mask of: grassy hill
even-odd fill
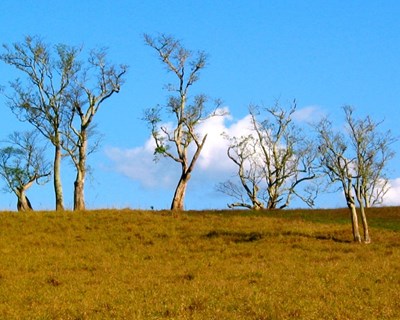
[[[400,319],[400,208],[377,208],[368,211],[373,244],[365,245],[352,243],[351,227],[347,210],[303,210],[262,212],[232,211],[187,212],[173,216],[167,211],[103,210],[80,212],[64,212],[0,213],[0,319],[364,319]]]

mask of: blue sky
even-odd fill
[[[0,43],[21,42],[25,35],[38,35],[51,44],[83,45],[85,49],[109,46],[109,58],[115,63],[129,64],[130,69],[120,93],[108,100],[96,116],[99,131],[104,135],[101,149],[89,159],[93,174],[86,182],[86,199],[88,208],[169,208],[179,170],[179,165],[164,160],[157,164],[152,162],[148,128],[142,120],[143,109],[165,102],[167,93],[162,87],[170,78],[152,50],[144,45],[142,34],[167,33],[179,38],[188,49],[207,51],[209,55],[209,64],[191,93],[204,93],[212,97],[222,99],[232,116],[212,124],[211,131],[236,129],[247,114],[248,104],[272,105],[278,97],[283,104],[296,98],[299,110],[312,110],[309,121],[321,114],[329,115],[339,126],[343,119],[340,107],[347,104],[355,107],[359,116],[371,115],[375,119],[384,121],[381,129],[390,129],[398,136],[400,82],[400,1],[245,1],[207,0],[199,1],[71,0],[67,1],[49,0],[22,1],[2,0],[0,13]],[[228,163],[221,159],[223,151],[215,137],[190,181],[186,201],[186,209],[224,208],[230,199],[214,191],[215,184],[230,178],[231,173],[220,166]],[[40,209],[54,209],[54,198],[51,183],[44,186],[33,186],[28,193],[34,207]],[[15,129],[30,129],[28,125],[19,123],[7,108],[4,98],[0,96],[0,137],[5,137]],[[395,200],[400,191],[399,143],[393,145],[398,154],[389,165],[393,188],[387,204],[399,204]],[[66,207],[71,207],[74,175],[72,166],[65,160],[62,173]],[[316,202],[319,207],[346,205],[339,195],[326,195]],[[18,75],[13,69],[0,63],[0,85],[6,85]],[[2,193],[0,199],[0,209],[14,209],[16,200],[12,194]]]

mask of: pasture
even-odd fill
[[[80,212],[40,212],[22,213],[0,212],[0,319],[352,319],[400,319],[400,208],[377,208],[368,211],[372,243],[368,245],[352,243],[351,226],[346,210],[303,210],[263,212],[237,211],[214,211],[186,212],[174,215],[167,211],[103,210]]]

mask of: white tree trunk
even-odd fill
[[[53,179],[54,183],[54,187],[56,203],[56,210],[64,210],[63,199],[63,192],[62,187],[60,170],[61,164],[61,147],[59,146],[55,146],[54,165],[54,175]]]
[[[77,172],[76,179],[74,183],[74,210],[85,210],[84,184],[85,180],[86,172],[86,164],[87,142],[87,134],[85,128],[81,132],[81,143],[79,149],[79,155],[78,162],[76,166]]]
[[[185,195],[187,187],[188,182],[191,176],[184,173],[183,172],[176,188],[174,196],[172,201],[171,208],[172,211],[182,211],[185,209],[184,206]]]
[[[365,212],[365,209],[363,204],[361,200],[360,205],[361,217],[362,221],[364,237],[364,243],[369,244],[367,243],[371,243],[371,237],[370,239],[368,224]]]
[[[80,210],[85,210],[84,188],[84,179],[80,178],[80,172],[79,174],[78,172],[77,177],[74,183],[74,209],[75,211]]]
[[[353,236],[355,242],[361,242],[361,237],[359,231],[358,218],[355,206],[353,202],[349,207],[350,207],[351,215],[352,226]]]

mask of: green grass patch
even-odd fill
[[[303,210],[262,212],[236,211],[190,212],[174,215],[169,212],[122,210],[103,210],[83,212],[64,212],[0,213],[0,319],[400,319],[400,257],[399,208],[379,208],[370,211],[372,245],[360,245],[352,243],[351,227],[345,210]]]

